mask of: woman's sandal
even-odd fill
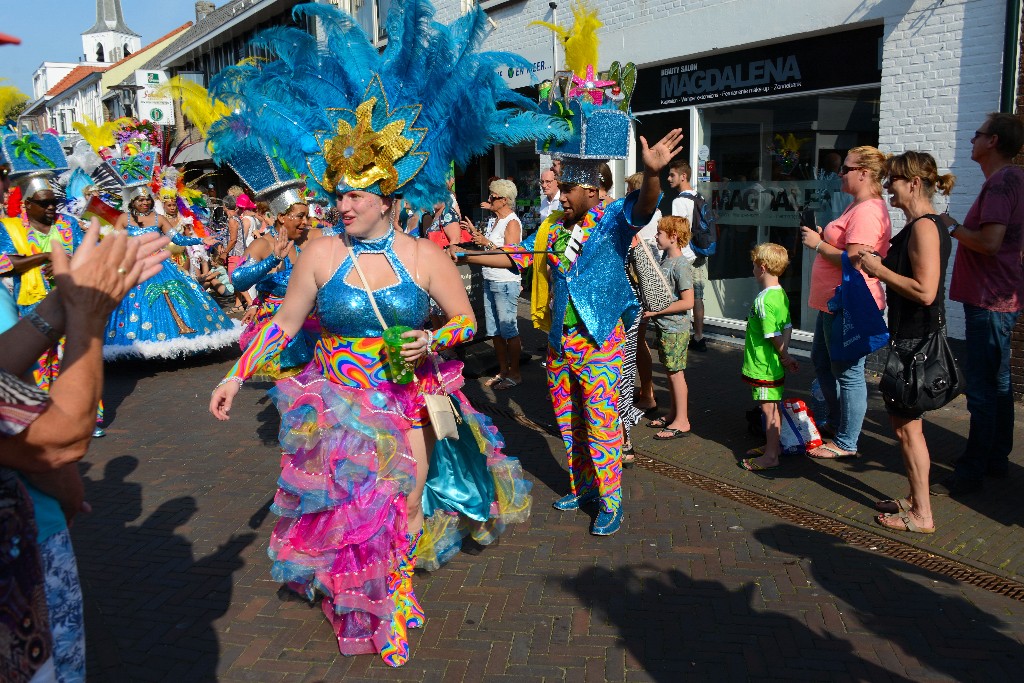
[[[909,511],[902,511],[898,513],[877,515],[874,520],[881,526],[894,531],[904,531],[914,533],[927,534],[931,534],[935,533],[935,527],[919,527],[913,520]]]
[[[489,387],[493,387],[503,381],[504,377],[499,374],[487,380],[484,384],[484,386]]]
[[[877,501],[873,506],[878,512],[886,514],[896,514],[910,510],[912,506],[908,498],[899,498],[895,499],[889,499]]]
[[[859,453],[855,452],[847,452],[837,448],[834,444],[824,445],[824,444],[806,453],[809,457],[817,459],[840,459],[855,458],[859,457]]]
[[[632,446],[622,449],[622,469],[628,469],[636,465],[635,452]]]
[[[661,429],[665,428],[669,421],[666,415],[649,421],[647,424],[648,427],[656,429]]]

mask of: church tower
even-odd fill
[[[96,0],[96,11],[97,19],[95,25],[81,35],[85,62],[94,62],[113,63],[141,49],[141,36],[128,28],[124,22],[120,0]]]

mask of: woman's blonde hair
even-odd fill
[[[788,266],[789,262],[789,256],[787,250],[783,246],[773,243],[763,243],[757,245],[750,253],[752,263],[763,266],[771,275],[778,276],[782,275]]]
[[[890,157],[887,164],[887,174],[890,178],[894,176],[900,176],[910,179],[917,177],[922,181],[922,190],[926,197],[931,198],[937,190],[948,197],[956,182],[956,176],[951,174],[938,175],[936,160],[928,153],[913,151],[907,151],[901,154]]]
[[[664,232],[668,236],[674,238],[681,249],[685,247],[689,242],[691,238],[691,228],[689,219],[681,216],[665,216],[658,221],[658,230]]]
[[[644,176],[642,172],[637,172],[627,177],[625,181],[626,189],[627,193],[639,190],[642,185]]]
[[[856,166],[859,166],[870,173],[872,182],[872,187],[875,194],[880,197],[882,192],[882,182],[886,175],[887,169],[887,155],[875,147],[871,146],[859,146],[849,150],[847,155],[856,157],[857,161]]]

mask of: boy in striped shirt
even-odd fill
[[[779,284],[779,278],[788,266],[789,260],[787,250],[779,244],[767,243],[758,245],[751,251],[753,274],[761,290],[755,299],[748,316],[742,372],[743,380],[752,386],[753,399],[759,403],[765,422],[767,440],[765,446],[749,450],[746,455],[757,456],[743,459],[740,466],[751,471],[774,469],[779,466],[781,417],[780,410],[785,372],[797,372],[800,365],[787,353],[792,330],[788,297]]]

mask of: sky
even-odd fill
[[[32,73],[44,61],[78,62],[81,54],[81,33],[91,27],[96,21],[96,0],[3,0],[12,4],[31,7],[31,11],[23,12],[7,8],[0,15],[0,32],[20,38],[21,45],[0,46],[0,78],[5,78],[31,98]],[[126,25],[141,36],[141,42],[144,46],[179,26],[195,18],[195,0],[120,0]],[[229,0],[214,0],[219,7]]]

